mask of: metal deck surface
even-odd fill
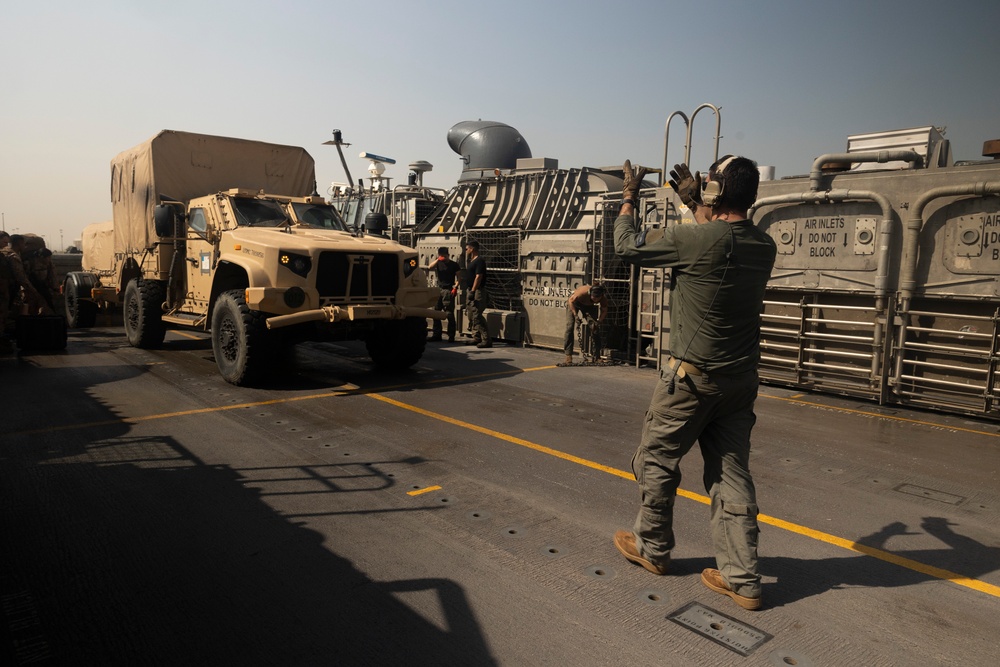
[[[685,459],[671,574],[660,578],[622,559],[611,542],[614,530],[631,527],[639,501],[629,464],[657,373],[629,366],[555,367],[563,355],[547,350],[432,343],[413,372],[391,375],[374,372],[360,343],[300,345],[283,378],[268,389],[236,388],[220,379],[205,335],[169,331],[163,350],[129,348],[119,327],[72,331],[65,353],[0,356],[3,426],[0,436],[0,590],[5,664],[484,665],[994,665],[1000,624],[1000,434],[998,424],[761,386],[752,462],[762,513],[760,547],[765,609],[750,613],[700,584],[701,569],[714,566],[698,450]]]

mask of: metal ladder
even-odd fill
[[[636,342],[636,367],[641,366],[645,363],[652,362],[655,368],[659,369],[664,326],[665,311],[662,305],[666,273],[665,269],[638,268],[637,272],[638,292]]]

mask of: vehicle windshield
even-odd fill
[[[346,231],[346,227],[340,215],[332,206],[326,205],[299,203],[292,203],[295,219],[302,224],[341,231]]]
[[[281,205],[273,201],[260,199],[234,198],[232,200],[237,219],[237,225],[244,226],[277,227],[290,223]]]

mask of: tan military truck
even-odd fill
[[[426,339],[426,318],[441,318],[433,309],[438,296],[418,267],[416,251],[378,235],[355,236],[348,232],[336,211],[315,194],[314,160],[303,148],[174,131],[162,131],[146,142],[120,154],[111,162],[113,221],[90,225],[83,233],[83,271],[69,274],[64,284],[71,326],[93,326],[99,309],[122,305],[125,333],[131,345],[142,348],[160,347],[170,325],[210,331],[215,359],[223,378],[236,385],[253,383],[267,376],[284,347],[306,339],[363,340],[376,366],[398,369],[410,367],[423,355]]]

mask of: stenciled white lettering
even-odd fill
[[[532,307],[540,307],[557,308],[561,309],[566,307],[567,301],[562,299],[554,299],[530,297],[524,300],[525,305]]]
[[[525,295],[555,297],[567,297],[571,296],[574,290],[570,288],[558,288],[551,286],[536,286],[525,288],[521,293]]]
[[[810,218],[805,220],[804,228],[808,230],[831,229],[843,229],[845,226],[845,219],[842,217],[832,217],[828,218]]]
[[[809,247],[809,257],[835,257],[835,252],[836,248],[831,246],[826,246],[822,247]]]

